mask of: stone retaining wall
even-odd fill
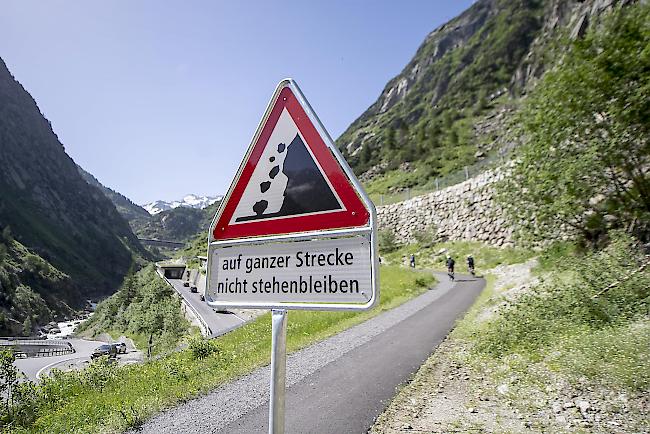
[[[395,233],[397,242],[403,243],[415,241],[414,232],[435,230],[438,240],[450,240],[479,241],[496,246],[513,246],[513,228],[509,227],[500,208],[494,199],[494,183],[503,178],[502,171],[497,170],[485,172],[462,183],[399,203],[377,207],[379,230],[391,230]]]

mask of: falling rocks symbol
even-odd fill
[[[287,154],[283,164],[282,171],[288,179],[284,193],[283,203],[279,211],[274,213],[263,214],[269,203],[265,200],[260,200],[252,207],[256,215],[240,217],[235,220],[239,222],[290,216],[304,214],[340,210],[341,206],[298,133],[296,136],[286,148]],[[269,180],[260,183],[260,189],[262,193],[268,190],[272,181],[280,171],[280,167],[275,165],[269,173]],[[280,143],[277,148],[278,153],[285,152],[285,144]],[[276,159],[272,156],[271,162]]]

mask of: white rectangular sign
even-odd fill
[[[358,235],[338,238],[316,239],[301,241],[271,242],[256,244],[243,244],[224,247],[211,246],[211,261],[209,291],[208,295],[215,302],[241,303],[242,305],[288,303],[368,303],[372,296],[372,246],[368,236]]]

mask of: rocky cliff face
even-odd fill
[[[381,136],[376,129],[399,128],[401,122],[413,125],[425,119],[441,116],[446,109],[461,109],[471,107],[483,92],[489,97],[497,97],[507,85],[542,26],[544,6],[542,1],[517,0],[513,1],[479,0],[458,17],[431,32],[401,73],[388,83],[376,102],[354,122],[338,140],[339,146],[352,154],[361,146],[381,146]]]
[[[77,306],[84,301],[76,295],[86,296],[110,293],[118,287],[134,260],[134,254],[147,256],[126,222],[99,189],[88,184],[80,175],[74,162],[66,153],[49,123],[42,115],[33,99],[11,75],[4,62],[0,59],[0,229],[10,228],[10,232],[17,241],[68,276],[82,291],[65,301]],[[65,299],[67,291],[61,290],[59,295]]]
[[[611,8],[629,4],[634,0],[478,0],[458,17],[431,32],[399,75],[387,83],[379,98],[336,141],[357,174],[368,180],[380,180],[377,187],[369,183],[372,193],[381,193],[405,187],[425,184],[434,178],[443,176],[488,157],[488,151],[497,152],[496,146],[484,146],[486,140],[496,142],[500,132],[496,131],[490,136],[472,134],[473,125],[488,122],[495,112],[510,111],[517,106],[517,99],[536,83],[538,78],[561,57],[567,40],[581,37],[589,26],[598,22],[601,14]],[[400,173],[399,166],[407,161],[414,167],[411,174]]]

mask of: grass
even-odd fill
[[[640,254],[629,241],[622,239],[614,242],[604,251],[580,254],[576,247],[565,244],[552,246],[540,255],[540,266],[533,272],[542,279],[536,287],[521,294],[517,299],[505,301],[504,294],[509,288],[496,288],[494,276],[488,276],[487,286],[468,313],[457,325],[449,338],[463,344],[453,355],[455,360],[471,368],[492,387],[505,384],[510,388],[504,397],[525,413],[535,414],[538,410],[548,411],[551,402],[571,399],[563,394],[588,392],[598,394],[604,402],[612,392],[643,396],[650,386],[650,322],[647,315],[648,291],[648,275],[634,274],[594,300],[593,295],[638,268]],[[630,413],[628,417],[641,420],[644,416]],[[493,315],[484,315],[489,310],[497,310]]]
[[[511,264],[524,262],[537,254],[533,251],[521,248],[498,248],[475,242],[456,241],[452,242],[439,243],[427,246],[417,243],[402,246],[391,252],[382,254],[382,260],[391,264],[406,264],[411,254],[415,254],[417,267],[431,268],[440,271],[446,271],[446,254],[448,253],[456,260],[456,272],[462,272],[466,270],[465,260],[468,255],[473,255],[477,274],[502,264]]]
[[[218,352],[197,361],[190,351],[182,351],[148,363],[120,368],[101,382],[87,380],[84,373],[59,374],[54,379],[45,381],[42,387],[49,391],[47,400],[32,402],[30,408],[38,407],[38,414],[34,421],[16,431],[23,432],[56,433],[119,432],[139,424],[151,415],[209,391],[222,384],[268,363],[270,358],[270,335],[271,327],[270,314],[266,314],[249,324],[222,337],[217,340]],[[420,294],[435,282],[431,273],[417,272],[396,266],[381,266],[381,304],[373,310],[359,313],[347,312],[319,312],[293,311],[289,313],[287,351],[294,351],[346,329]]]

